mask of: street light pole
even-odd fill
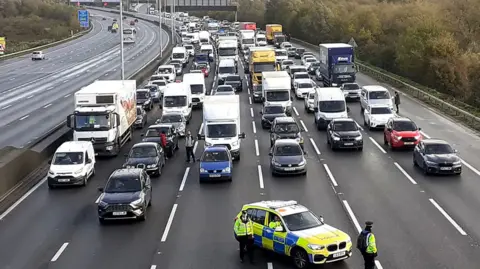
[[[175,9],[175,0],[170,0],[172,1],[171,16],[171,34],[172,42],[174,42],[174,33],[175,29],[174,25]]]
[[[163,50],[162,45],[163,47],[162,27],[162,5],[161,0],[158,0],[158,5],[159,23],[159,31],[160,49],[160,57],[163,57]],[[167,0],[163,0],[165,1]]]
[[[125,78],[125,74],[124,69],[125,71],[124,54],[123,33],[123,3],[122,5],[123,0],[120,0],[120,45],[121,63],[121,80],[124,80]]]

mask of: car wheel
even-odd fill
[[[87,186],[88,181],[88,177],[86,174],[83,180],[82,185],[83,187]]]
[[[106,224],[106,220],[103,218],[98,218],[99,222],[101,225],[105,225]]]
[[[361,147],[360,148],[359,146],[358,151],[363,151],[363,146]]]
[[[294,248],[292,255],[295,267],[301,269],[306,268],[308,265],[308,258],[307,253],[302,249],[297,249],[299,248],[295,249]]]
[[[157,173],[157,176],[160,177],[162,173],[162,170],[163,166],[161,165],[159,165]]]
[[[413,159],[413,165],[416,167],[418,167],[418,164],[414,156]]]
[[[384,145],[388,145],[388,142],[385,135],[384,136]]]
[[[429,174],[428,169],[428,168],[425,162],[424,162],[422,166],[423,170],[423,172],[426,176],[427,175]]]
[[[330,147],[332,151],[335,151],[336,149],[333,143],[330,143]]]
[[[152,198],[151,196],[148,204],[148,207],[151,207],[152,205]]]

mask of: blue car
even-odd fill
[[[230,153],[227,147],[223,146],[212,146],[206,148],[200,160],[199,173],[199,179],[200,183],[206,181],[219,180],[223,180],[232,181],[232,158]]]

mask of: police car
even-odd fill
[[[335,262],[347,259],[352,256],[352,243],[349,235],[325,223],[322,217],[318,217],[306,207],[297,203],[296,201],[264,201],[244,205],[236,218],[241,217],[241,212],[245,210],[253,223],[254,240],[254,244],[259,247],[273,251],[280,254],[292,257],[296,268],[305,268],[310,264],[321,264]],[[274,220],[275,216],[278,216],[282,225],[273,229],[269,228],[269,223]]]

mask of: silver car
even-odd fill
[[[154,123],[157,124],[171,124],[177,131],[180,136],[185,136],[185,133],[187,121],[186,120],[182,113],[179,113],[173,112],[171,113],[163,114],[161,118]]]
[[[393,109],[393,103],[392,98],[388,90],[382,86],[376,85],[370,85],[368,86],[363,86],[361,89],[360,104],[361,102],[361,113],[363,113],[365,109],[370,106],[375,105],[382,105],[390,107],[390,109]]]
[[[304,107],[306,112],[309,113],[313,112],[314,110],[314,104],[315,94],[315,90],[311,90],[313,91],[308,92],[307,96],[304,99]]]

